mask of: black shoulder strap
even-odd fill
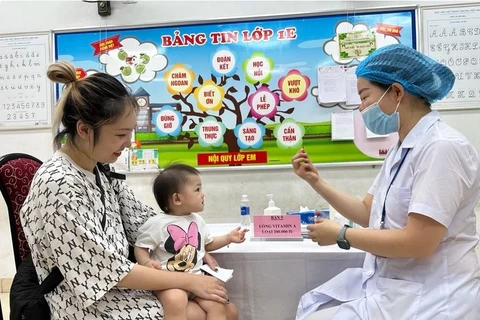
[[[102,185],[99,171],[98,167],[95,167],[94,170],[96,185],[99,187],[100,191],[100,196],[103,206],[104,210],[103,216],[101,222],[102,229],[105,229],[106,220],[106,216],[105,197],[105,193]]]
[[[50,292],[62,282],[64,278],[59,269],[55,266],[50,273],[42,282],[39,289],[42,295],[44,295]]]
[[[126,180],[126,175],[117,173],[111,170],[111,168],[109,164],[105,164],[97,163],[97,165],[98,171],[103,172],[106,176],[109,182],[111,183],[113,179],[124,180]],[[129,246],[129,254],[128,259],[136,264],[136,260],[134,254],[134,248],[133,246]],[[126,230],[126,228],[123,219],[121,219],[124,230]],[[114,187],[114,192],[116,193],[117,191]],[[102,226],[103,226],[105,222],[103,222]]]
[[[97,165],[94,169],[96,183],[99,188],[101,192],[101,200],[104,207],[104,213],[101,222],[102,229],[103,229],[105,228],[106,220],[105,195],[105,192],[101,183],[100,172],[102,172],[107,178],[110,183],[112,182],[112,179],[120,179],[125,180],[127,176],[120,174],[116,173],[112,171],[111,170],[109,164],[105,164],[97,163]]]
[[[113,171],[112,170],[109,164],[107,164],[97,163],[97,167],[101,173],[102,172],[106,176],[110,183],[114,179],[122,180],[126,180],[126,175],[117,173]]]

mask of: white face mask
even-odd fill
[[[379,105],[380,102],[389,90],[392,87],[389,87],[384,93],[378,101],[372,104],[366,108],[361,112],[365,125],[370,131],[376,134],[383,135],[398,132],[400,124],[398,109],[400,102],[398,103],[396,108],[394,112],[390,115],[385,114],[381,109]]]

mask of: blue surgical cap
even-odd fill
[[[389,85],[395,82],[399,83],[403,86],[405,91],[415,96],[425,98],[431,104],[445,97],[452,88],[455,81],[455,76],[449,68],[439,63],[427,56],[407,46],[399,44],[395,44],[382,47],[376,50],[372,53],[359,64],[356,70],[356,76],[385,85]]]

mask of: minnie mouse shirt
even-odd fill
[[[182,272],[200,273],[200,267],[204,264],[202,260],[205,254],[205,245],[213,241],[213,239],[204,221],[200,215],[193,213],[183,216],[178,216],[161,213],[149,219],[140,227],[138,236],[135,246],[149,249],[151,259],[160,262],[163,270]]]

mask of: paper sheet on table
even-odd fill
[[[206,264],[203,264],[200,269],[213,276],[224,282],[226,282],[232,278],[233,276],[233,269],[228,269],[217,267],[217,271],[213,270]]]
[[[321,67],[317,69],[318,91],[318,103],[328,103],[345,102],[346,100],[345,72],[343,66],[330,66],[328,67]]]
[[[349,111],[345,112],[331,112],[331,141],[342,140],[354,140],[355,136],[354,135],[354,120],[353,111]]]

